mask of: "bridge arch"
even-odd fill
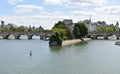
[[[22,33],[19,38],[20,39],[28,39],[28,37],[25,33],[24,36]]]
[[[37,40],[39,36],[39,40],[40,39],[44,40],[49,38],[48,34],[52,35],[51,34],[51,31],[48,30],[47,32],[46,30],[38,33],[30,32],[9,32],[11,33],[5,32],[1,33],[0,38],[5,39],[9,39],[7,38],[11,35],[16,39],[21,39],[22,34],[23,35],[27,35],[27,39],[33,39],[35,35],[36,37],[37,35]],[[35,37],[35,39],[36,39],[36,38]]]
[[[28,34],[27,37],[28,35],[28,39],[32,39],[32,38],[34,34]]]
[[[12,34],[4,34],[3,37],[3,39],[8,39],[8,37]]]
[[[116,39],[119,40],[120,39],[120,35],[116,35]]]
[[[20,39],[20,36],[23,34],[17,34],[16,36],[15,34],[15,39]]]
[[[8,39],[15,39],[15,36],[12,34],[11,33],[8,37]]]
[[[40,36],[35,34],[32,36],[32,39],[40,39]]]

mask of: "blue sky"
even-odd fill
[[[21,25],[30,26],[28,25],[37,26],[42,26],[46,29],[51,29],[55,23],[59,21],[60,20],[62,21],[64,19],[73,19],[74,22],[83,21],[81,20],[89,19],[91,15],[93,23],[94,22],[99,21],[105,21],[109,24],[111,23],[115,24],[117,21],[120,22],[120,4],[119,0],[0,0],[0,20],[4,20],[6,23],[13,23],[20,26]]]

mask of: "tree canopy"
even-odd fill
[[[97,29],[98,32],[115,32],[115,28],[113,27],[107,26],[109,27],[98,26]]]
[[[4,28],[0,28],[0,32],[27,32],[27,28],[22,27],[18,27],[12,28],[14,27],[9,28],[5,27]]]
[[[73,28],[73,33],[75,38],[78,39],[83,37],[87,35],[88,33],[88,29],[86,25],[84,24],[86,23],[80,22],[79,22],[75,24]]]
[[[58,32],[60,36],[63,40],[70,39],[72,38],[72,34],[68,28],[68,27],[64,22],[60,21],[57,23],[56,23],[52,29],[52,33],[54,33]]]
[[[62,44],[62,40],[71,39],[73,37],[71,32],[68,28],[66,24],[64,22],[58,21],[60,22],[56,23],[52,29],[52,34],[50,38],[50,42],[52,42],[56,41],[58,45],[61,45]]]

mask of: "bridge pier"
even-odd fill
[[[94,35],[90,37],[93,39],[97,39],[97,37],[98,36]]]
[[[15,39],[20,39],[20,35],[15,35]]]
[[[119,36],[116,36],[117,40],[119,40]]]
[[[44,38],[44,36],[40,36],[40,40],[43,40]]]
[[[104,36],[104,39],[108,39],[108,36]]]
[[[8,39],[8,38],[10,34],[1,35],[3,36],[3,39]]]
[[[32,36],[34,35],[28,35],[28,40],[32,39]]]

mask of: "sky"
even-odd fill
[[[107,24],[116,24],[117,21],[120,22],[120,1],[118,0],[0,0],[0,20],[6,21],[5,22],[5,24],[12,23],[19,26],[23,25],[24,26],[30,26],[28,25],[39,27],[37,26],[41,26],[45,29],[51,29],[54,25],[56,23],[65,19],[72,19],[75,23],[79,21],[82,21],[86,19],[90,19],[90,16],[93,22],[100,21],[106,21]]]

